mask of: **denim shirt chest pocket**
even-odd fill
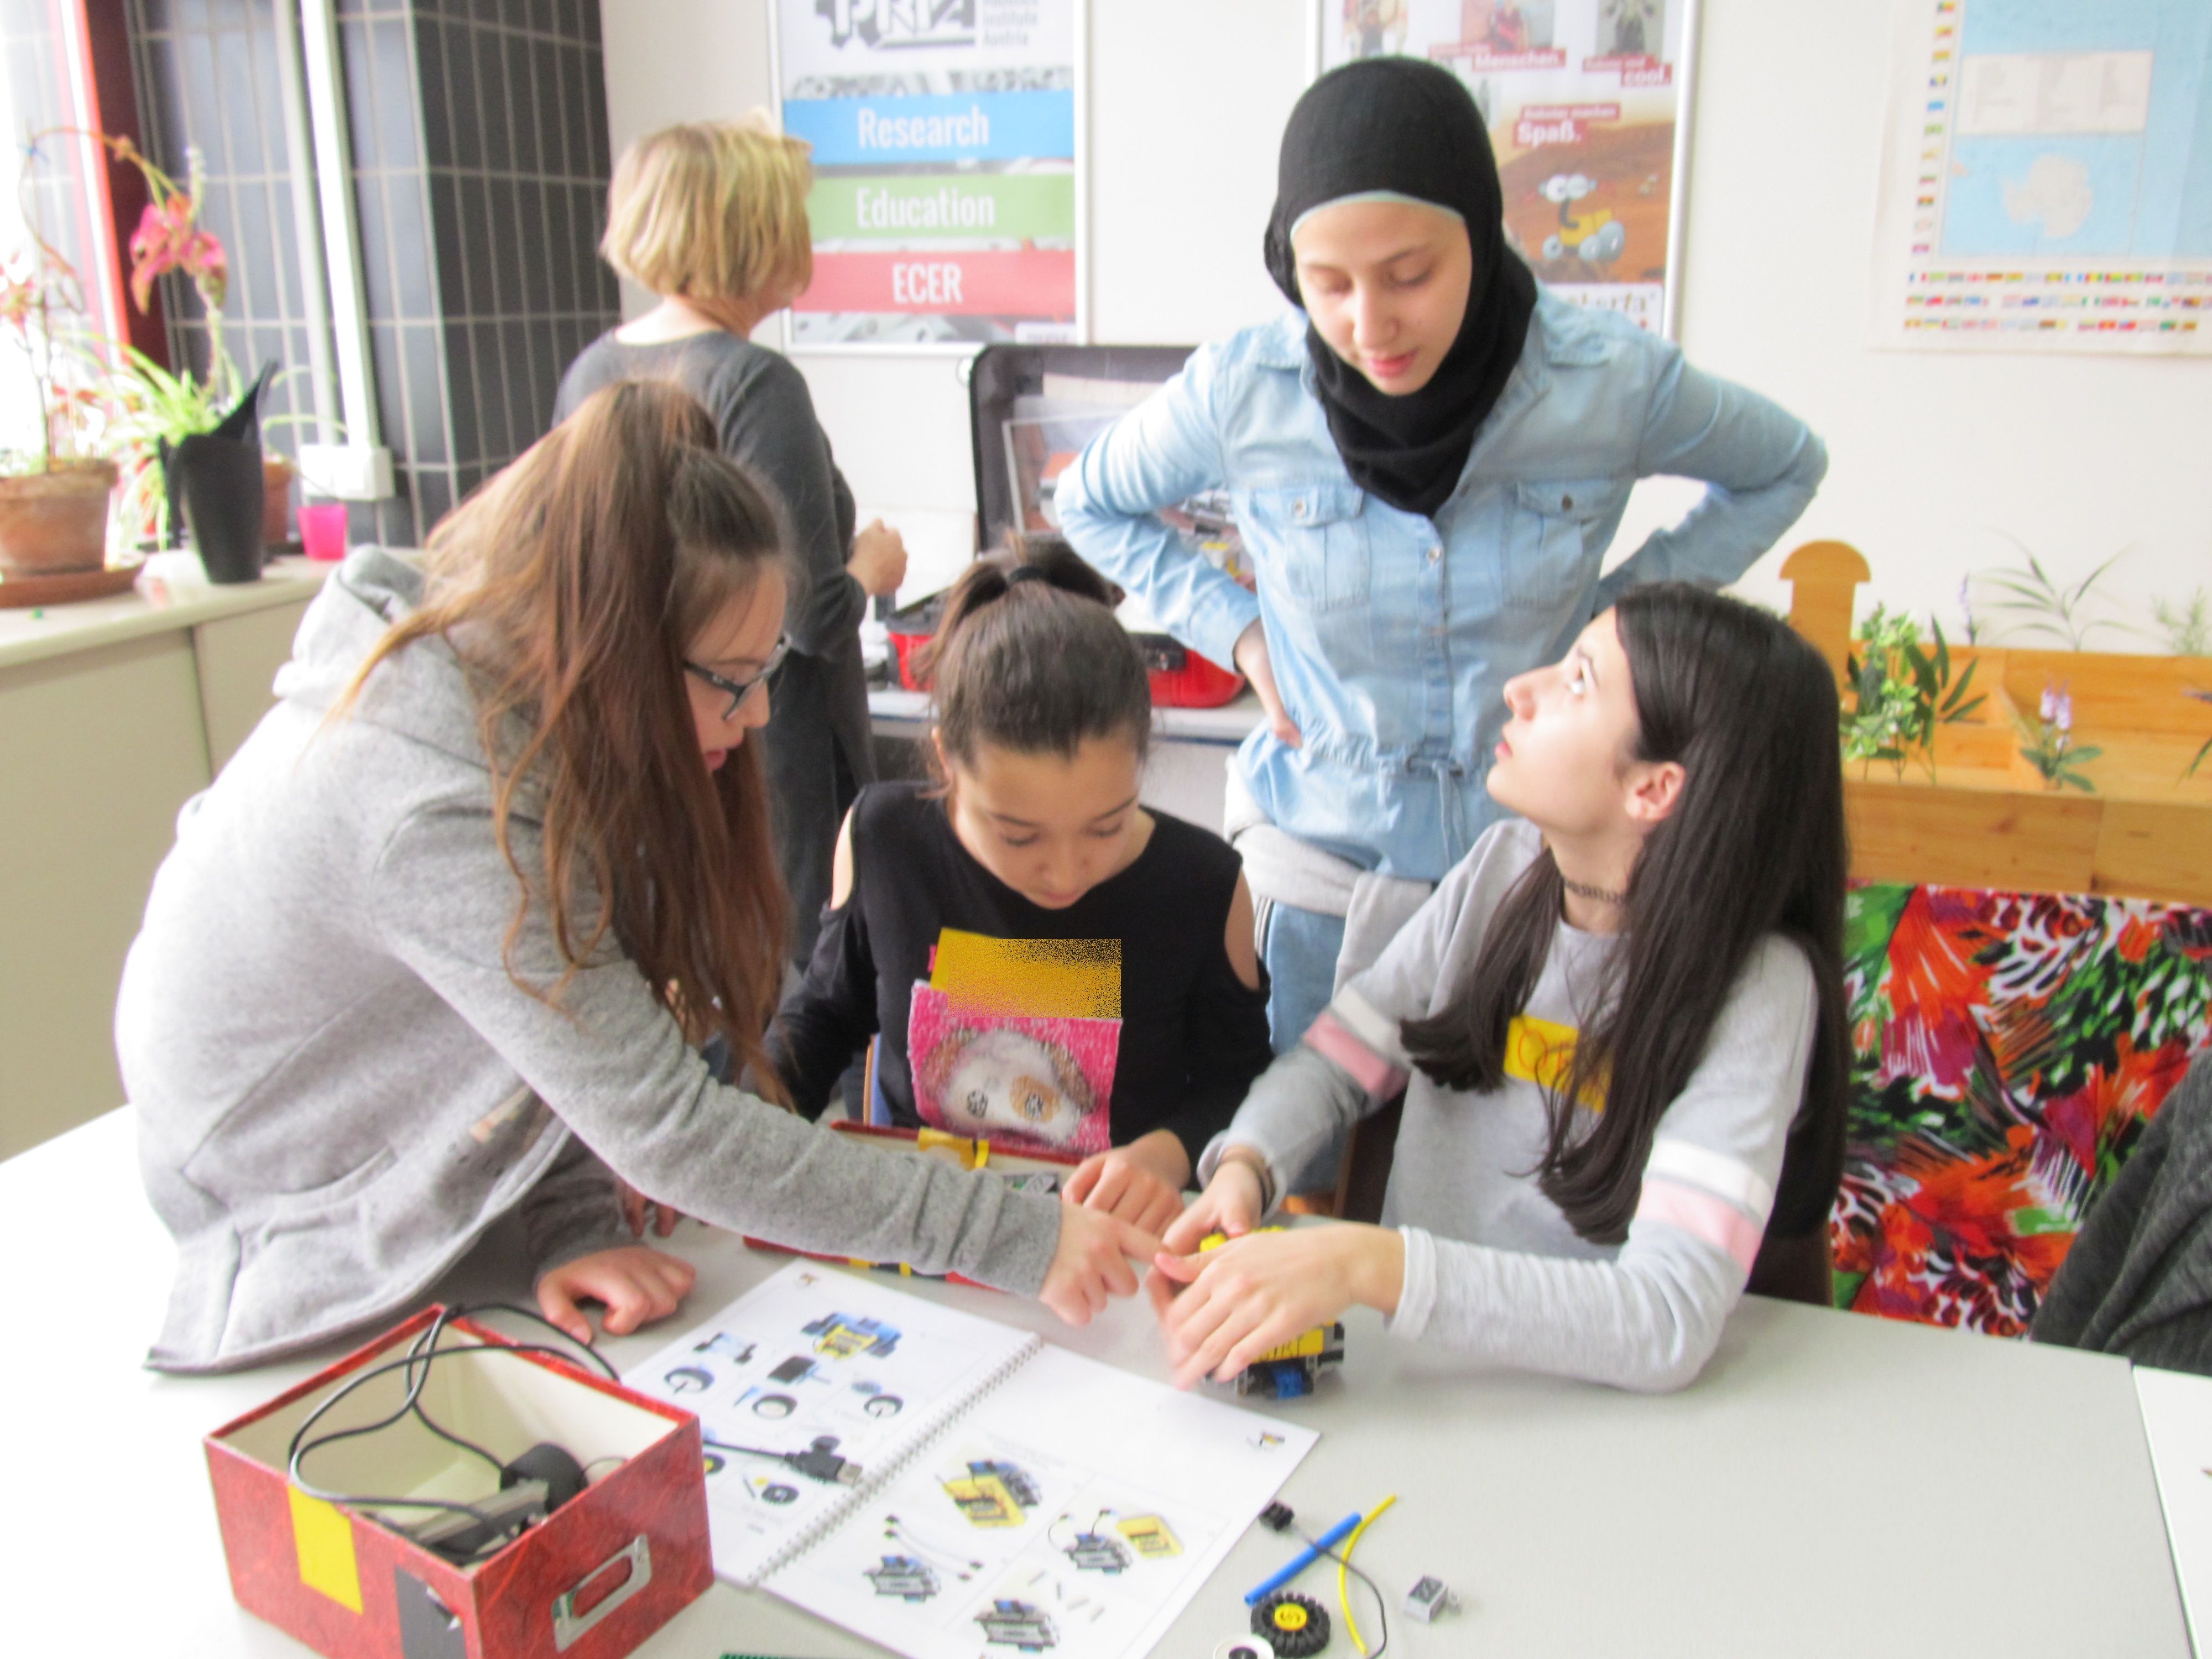
[[[1350,482],[1320,482],[1292,489],[1251,489],[1239,513],[1255,532],[1255,563],[1261,583],[1273,587],[1294,611],[1317,616],[1364,605],[1370,596],[1372,563],[1370,531],[1363,513],[1364,493]]]
[[[1558,611],[1586,594],[1595,580],[1605,547],[1598,539],[1601,528],[1616,518],[1632,481],[1625,478],[1598,477],[1576,479],[1520,480],[1513,485],[1509,497],[1510,514],[1502,576],[1504,605],[1516,610]]]

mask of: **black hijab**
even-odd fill
[[[1351,477],[1364,489],[1404,510],[1431,516],[1455,489],[1480,428],[1502,392],[1524,346],[1536,296],[1535,278],[1504,240],[1501,182],[1482,118],[1464,85],[1449,69],[1415,58],[1384,57],[1355,61],[1320,77],[1298,100],[1286,126],[1279,154],[1278,196],[1264,241],[1267,269],[1291,301],[1303,307],[1291,245],[1291,228],[1306,211],[1346,197],[1386,191],[1445,207],[1462,216],[1473,250],[1473,276],[1461,332],[1428,383],[1417,392],[1396,397],[1377,390],[1309,326],[1308,348],[1331,434]]]

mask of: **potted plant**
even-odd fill
[[[131,297],[142,313],[149,309],[154,280],[173,270],[186,276],[203,301],[208,328],[209,362],[205,378],[169,370],[121,342],[110,344],[106,387],[117,412],[110,435],[125,457],[125,521],[157,542],[173,541],[180,516],[211,581],[223,583],[258,580],[264,556],[266,481],[259,436],[258,403],[270,371],[245,384],[223,342],[222,305],[227,291],[227,259],[220,240],[199,224],[205,177],[198,147],[187,148],[187,186],[181,187],[126,138],[92,134],[118,161],[135,167],[145,179],[151,198],[130,241]]]
[[[29,245],[0,265],[0,323],[28,359],[39,407],[36,442],[0,457],[0,576],[30,577],[98,570],[106,563],[107,512],[118,473],[115,463],[90,453],[92,430],[99,425],[100,401],[65,344],[60,324],[84,314],[82,284],[68,260],[40,232],[29,183],[38,152],[33,143],[18,177]]]

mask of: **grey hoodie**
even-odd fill
[[[443,641],[418,641],[377,669],[350,717],[325,729],[323,719],[386,628],[421,601],[419,573],[380,549],[352,555],[307,611],[271,710],[208,790],[186,805],[123,975],[116,1024],[123,1079],[139,1117],[142,1176],[180,1252],[167,1322],[148,1363],[163,1370],[212,1371],[257,1363],[393,1314],[424,1291],[500,1216],[520,1206],[537,1272],[624,1242],[609,1171],[700,1219],[793,1246],[949,1270],[1024,1295],[1040,1289],[1058,1239],[1059,1206],[931,1159],[885,1159],[714,1079],[630,961],[611,951],[575,974],[556,1010],[515,985],[501,957],[520,890],[493,836],[489,771],[464,671]],[[542,913],[532,911],[514,956],[532,982],[550,985],[561,970]],[[538,856],[538,824],[520,808],[509,824],[517,858]]]

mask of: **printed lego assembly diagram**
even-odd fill
[[[764,1589],[915,1659],[1049,1653],[1067,1659],[1118,1659],[1148,1650],[1316,1440],[1315,1431],[1130,1375],[1046,1344],[1037,1336],[904,1293],[878,1277],[797,1261],[632,1372],[634,1384],[699,1414],[717,1574]]]

